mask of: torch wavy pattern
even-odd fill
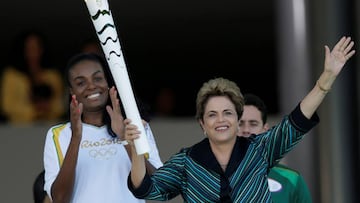
[[[96,14],[93,16],[90,17],[94,20],[99,19],[97,18],[101,15],[109,15],[110,17],[110,11],[106,10],[98,10]]]
[[[114,39],[111,37],[107,37],[107,39],[103,42],[100,41],[101,44],[104,45],[106,44],[108,40],[110,40],[114,43],[116,43],[118,39],[119,38]]]
[[[114,51],[112,51],[109,53],[109,57],[108,60],[110,60],[111,53],[112,54],[114,54],[119,57],[122,56]]]
[[[101,30],[96,33],[100,35],[108,28],[109,27],[110,27],[114,29],[115,29],[115,26],[112,24],[105,24]]]
[[[91,16],[91,17],[94,22],[99,19],[100,15],[105,16],[105,15],[109,15],[111,18],[111,12],[108,10],[101,10],[99,9],[96,13],[95,15]],[[114,24],[108,23],[107,23],[99,30],[101,31],[97,31],[97,33],[99,36],[103,34],[104,33],[106,29],[110,28],[112,29],[116,29]],[[115,43],[119,40],[118,36],[116,39],[114,39],[110,36],[108,36],[104,42],[100,41],[100,42],[104,47],[108,42],[109,41],[113,41],[111,42]],[[107,60],[110,60],[110,56],[113,54],[114,54],[118,57],[122,56],[121,55],[121,53],[117,53],[116,51],[112,50],[108,55]]]

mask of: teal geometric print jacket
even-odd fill
[[[171,157],[164,165],[151,175],[146,174],[142,184],[136,189],[131,186],[130,174],[128,180],[128,187],[137,198],[165,201],[173,198],[178,195],[182,196],[184,202],[205,202],[209,203],[216,202],[259,202],[272,202],[267,180],[269,169],[275,165],[283,156],[296,146],[306,133],[318,123],[319,119],[316,113],[309,120],[303,115],[298,105],[289,115],[284,117],[282,121],[265,133],[258,135],[253,135],[248,138],[238,137],[232,152],[230,160],[225,172],[221,168],[214,155],[211,150],[208,138],[204,139],[198,143],[188,148],[184,148],[179,152]]]

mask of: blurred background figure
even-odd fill
[[[158,92],[158,93],[155,100],[155,116],[160,117],[165,117],[174,116],[174,112],[176,104],[174,103],[176,102],[175,93],[173,89],[169,87],[162,87]]]
[[[33,195],[34,203],[51,203],[51,200],[44,189],[44,177],[45,171],[43,170],[36,178],[33,185]]]
[[[2,113],[10,123],[25,123],[46,121],[50,122],[59,120],[64,113],[63,88],[63,79],[61,74],[56,68],[50,68],[49,59],[47,55],[45,43],[45,38],[39,31],[31,30],[20,34],[20,35],[15,41],[11,58],[11,64],[5,67],[2,77],[0,94],[2,99],[1,106]]]
[[[89,38],[85,40],[84,40],[81,45],[80,47],[80,51],[86,53],[94,53],[99,55],[103,57],[104,57],[103,51],[99,41],[97,39],[93,38]]]

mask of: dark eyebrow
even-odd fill
[[[250,123],[261,123],[257,120],[249,120]]]
[[[95,75],[99,73],[102,73],[104,71],[99,70],[95,71],[92,75]]]
[[[221,112],[235,112],[231,109],[225,109]],[[213,110],[208,111],[206,114],[211,113],[217,113],[217,111]]]
[[[102,72],[101,70],[98,70],[96,71],[91,75],[94,76]],[[85,76],[78,76],[74,78],[74,80],[81,79],[85,78],[83,77]]]
[[[222,111],[234,111],[231,109],[225,109]]]
[[[213,110],[209,110],[211,111],[206,112],[206,114],[211,113],[215,113],[217,112]]]

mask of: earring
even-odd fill
[[[204,131],[204,134],[207,138],[207,134],[206,131]]]

